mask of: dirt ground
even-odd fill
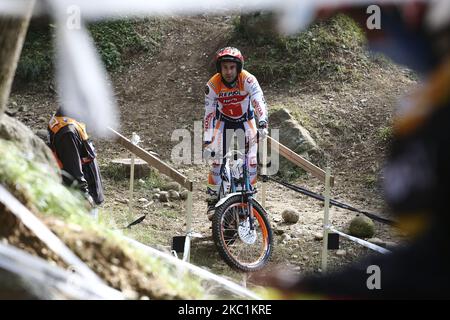
[[[268,106],[282,106],[294,112],[298,121],[308,129],[323,151],[335,177],[335,186],[332,190],[332,198],[368,211],[379,212],[386,216],[381,194],[375,182],[380,171],[386,150],[386,143],[380,140],[380,129],[389,125],[399,97],[409,90],[414,81],[409,71],[386,64],[373,69],[355,83],[335,84],[333,88],[317,86],[305,88],[304,84],[284,86],[262,83]],[[211,73],[210,65],[213,52],[226,44],[232,28],[231,17],[226,18],[200,16],[173,19],[173,23],[167,24],[160,53],[156,57],[136,56],[130,65],[120,72],[111,75],[120,110],[121,124],[120,132],[129,137],[135,131],[141,138],[141,146],[156,153],[170,164],[171,149],[179,142],[170,140],[174,129],[187,129],[192,132],[195,121],[201,121],[203,116],[203,88]],[[267,189],[267,211],[276,231],[274,252],[266,271],[281,265],[300,273],[315,272],[319,269],[322,243],[316,239],[316,234],[322,232],[323,204],[269,181]],[[101,209],[101,221],[113,228],[121,228],[142,214],[148,214],[143,222],[124,232],[144,243],[169,251],[173,237],[185,233],[185,202],[174,200],[165,205],[156,200],[144,209],[142,198],[152,201],[152,190],[136,179],[134,196],[135,203],[131,214],[125,201],[128,197],[128,180],[118,181],[104,178],[106,200]],[[205,215],[207,165],[172,165],[183,173],[193,172],[194,180],[194,212],[192,229],[205,237],[193,242],[191,262],[238,281],[246,281],[243,275],[232,270],[221,260],[212,242],[210,224]],[[45,129],[50,115],[56,107],[56,97],[46,86],[37,84],[31,88],[23,89],[12,94],[12,100],[28,108],[17,113],[17,118],[34,129]],[[112,158],[129,158],[128,152],[114,142],[106,140],[95,140],[99,161],[103,167],[108,166]],[[368,250],[342,239],[341,248],[346,251],[343,256],[330,251],[330,267],[336,268],[367,254]],[[331,222],[337,229],[344,230],[354,214],[343,209],[331,208]],[[403,238],[389,227],[376,223],[376,237],[385,241],[400,242]],[[323,192],[323,186],[313,177],[303,176],[293,183],[317,192]],[[282,223],[281,213],[286,207],[300,211],[300,219],[296,224],[290,225]],[[281,233],[290,234],[290,240],[285,240]]]

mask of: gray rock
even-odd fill
[[[0,139],[1,139],[13,142],[26,156],[42,164],[48,165],[49,169],[49,174],[54,175],[56,179],[59,179],[58,166],[54,157],[47,145],[26,126],[21,122],[4,114],[0,119]]]
[[[299,218],[299,214],[296,210],[292,209],[285,209],[282,213],[282,217],[285,222],[288,223],[294,223],[298,222]]]
[[[35,131],[35,134],[45,142],[47,142],[48,138],[48,131],[44,129],[40,129]]]
[[[141,198],[137,200],[139,201],[138,202],[142,203],[146,203],[149,201],[145,198]]]
[[[168,202],[169,200],[169,193],[166,191],[161,191],[159,194],[159,200],[162,202]]]
[[[361,238],[372,238],[375,233],[375,226],[372,220],[369,218],[365,216],[357,215],[356,217],[352,219],[349,226],[348,231],[350,235]]]
[[[175,182],[171,182],[169,183],[163,187],[163,190],[167,191],[172,190],[179,192],[181,189],[181,187],[179,183]]]
[[[280,228],[277,228],[273,229],[273,230],[276,235],[281,235],[285,233],[285,230]]]
[[[17,109],[19,108],[7,108],[5,111],[6,114],[12,117],[15,117],[17,114],[19,110]]]
[[[153,190],[152,188],[152,192],[155,193],[159,193],[162,191],[158,188],[154,188]]]
[[[145,209],[152,205],[154,202],[155,201],[148,201],[150,202],[145,202],[142,206],[143,209]]]
[[[128,204],[129,202],[129,200],[127,199],[122,199],[116,198],[115,201],[123,204]]]
[[[178,200],[180,199],[180,195],[177,191],[173,190],[170,190],[168,191],[169,199],[174,200]]]
[[[384,241],[378,238],[371,238],[367,240],[369,242],[376,245],[384,247],[386,245]]]
[[[289,234],[285,233],[283,233],[281,237],[282,241],[284,241],[289,242],[287,241],[291,240],[291,236]]]
[[[183,190],[180,194],[181,199],[186,200],[188,197],[189,191],[187,190]]]
[[[299,238],[303,236],[305,232],[303,231],[305,230],[300,229],[298,230],[296,230],[291,233],[291,236],[294,238]]]
[[[154,200],[159,200],[160,196],[160,195],[161,194],[157,193],[153,195],[152,198]]]
[[[22,105],[17,109],[21,112],[27,112],[29,111],[29,107],[26,105]]]
[[[321,152],[317,144],[311,136],[308,130],[306,129],[298,123],[287,109],[282,108],[282,109],[276,111],[269,116],[269,123],[271,124],[271,128],[276,129],[281,129],[279,132],[279,142],[281,143],[290,149],[306,158],[314,157],[319,158]],[[279,169],[282,175],[289,176],[289,172],[299,171],[298,167],[294,165],[286,159],[282,158],[280,160],[280,165]]]
[[[323,233],[318,233],[320,232],[314,234],[314,240],[319,241],[323,240]]]
[[[336,253],[337,256],[344,256],[348,253],[346,251],[341,249],[342,250],[337,250]]]

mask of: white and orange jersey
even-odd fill
[[[228,118],[233,119],[241,119],[244,115],[251,116],[255,111],[259,121],[263,120],[267,122],[267,110],[265,100],[260,86],[257,80],[253,75],[243,69],[238,76],[236,85],[232,88],[227,87],[223,82],[220,73],[216,73],[208,82],[205,88],[205,94],[204,141],[212,141],[216,115],[216,111]]]

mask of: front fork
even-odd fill
[[[250,230],[254,231],[254,218],[255,220],[253,213],[253,193],[255,192],[249,191],[242,193],[242,203],[246,203],[247,205],[248,214],[250,225]],[[235,214],[236,228],[238,228],[240,219],[239,215],[239,211],[238,210]]]
[[[246,196],[247,209],[249,214],[250,230],[254,231],[254,224],[253,205],[253,192],[248,192]]]

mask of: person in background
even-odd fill
[[[62,178],[65,185],[78,188],[93,207],[91,213],[97,219],[97,206],[104,202],[103,186],[99,168],[93,143],[89,138],[84,124],[79,122],[71,116],[60,107],[52,117],[49,122],[48,126],[49,140],[49,145],[55,157],[62,172]]]
[[[223,163],[222,158],[229,150],[231,137],[229,131],[235,132],[241,130],[249,140],[248,158],[249,162],[249,178],[252,186],[256,185],[257,175],[257,132],[262,139],[268,133],[268,118],[267,107],[262,90],[255,76],[244,69],[244,58],[239,49],[232,47],[226,47],[218,50],[215,57],[216,73],[207,83],[205,87],[204,143],[204,147],[213,151],[219,155],[213,162],[208,178],[207,193],[211,196],[208,200],[207,218],[211,219],[214,212],[214,206],[218,200],[219,187],[221,183],[220,171]]]

